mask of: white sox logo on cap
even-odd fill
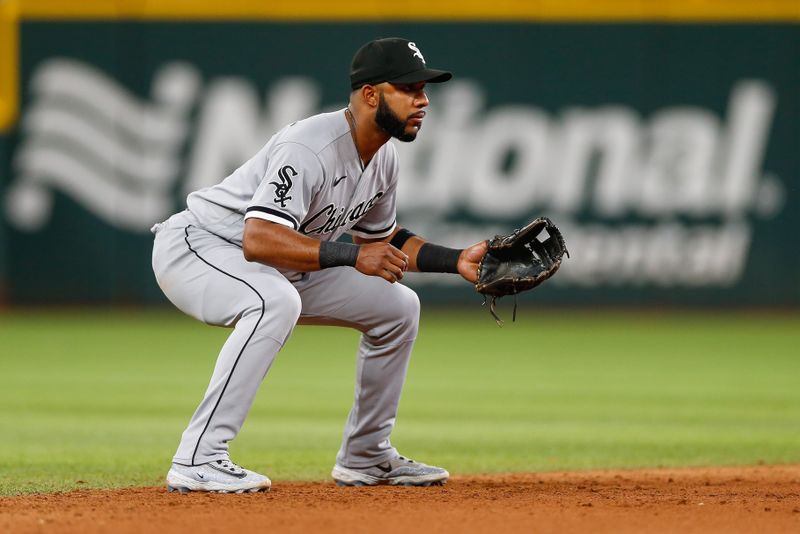
[[[408,42],[408,47],[415,52],[412,57],[419,57],[423,64],[426,64],[425,60],[420,51],[414,42]]]

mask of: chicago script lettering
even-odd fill
[[[378,191],[371,199],[361,202],[345,213],[345,207],[338,207],[332,203],[327,205],[312,215],[300,226],[299,230],[306,235],[311,234],[326,234],[357,220],[364,216],[375,204],[383,195],[384,191]]]

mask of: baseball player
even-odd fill
[[[407,270],[457,273],[474,284],[478,264],[487,247],[484,242],[459,250],[428,243],[397,224],[395,203],[399,163],[391,138],[413,142],[422,125],[429,101],[425,91],[426,83],[446,82],[452,74],[427,67],[418,45],[403,38],[389,38],[369,42],[357,51],[351,63],[349,106],[336,112],[319,114],[287,126],[274,135],[260,151],[219,184],[189,194],[185,210],[154,226],[153,270],[159,285],[170,301],[187,314],[209,324],[233,328],[221,350],[207,391],[184,432],[166,479],[169,491],[253,492],[270,489],[270,478],[238,466],[229,459],[228,443],[237,436],[265,374],[296,324],[337,325],[361,330],[354,398],[332,474],[338,485],[427,485],[444,483],[450,474],[444,469],[419,463],[402,456],[389,442],[412,348],[418,329],[419,299],[410,288],[397,283]],[[336,241],[348,232],[354,243]]]

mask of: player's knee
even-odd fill
[[[295,288],[292,285],[291,290],[286,296],[285,301],[282,305],[287,316],[291,318],[292,324],[296,324],[301,313],[302,305],[301,297]]]
[[[391,286],[395,290],[384,309],[384,323],[383,328],[379,328],[383,337],[388,337],[399,340],[407,340],[416,338],[419,323],[420,305],[418,296],[411,288],[398,284]]]
[[[270,320],[284,323],[289,330],[293,328],[300,316],[302,304],[300,295],[294,287],[289,282],[276,288],[266,297],[266,307]]]
[[[420,303],[419,298],[415,291],[405,286],[399,286],[403,288],[402,295],[399,300],[400,302],[401,319],[404,324],[416,330],[418,326],[420,313]]]

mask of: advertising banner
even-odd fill
[[[366,41],[387,35],[414,39],[430,65],[454,71],[453,81],[429,88],[430,110],[418,139],[410,144],[394,141],[400,154],[399,223],[432,241],[459,247],[511,230],[538,215],[548,215],[563,229],[571,254],[559,274],[526,301],[594,305],[712,305],[797,306],[800,302],[800,259],[795,232],[800,226],[800,25],[789,23],[597,23],[510,22],[360,23],[351,22],[35,20],[19,24],[18,115],[0,136],[0,271],[6,303],[159,302],[163,299],[150,271],[151,226],[184,207],[188,192],[215,184],[251,156],[283,125],[317,112],[344,108],[349,95],[348,68],[353,52]],[[454,276],[409,276],[424,299],[443,302],[476,300],[474,291]]]

